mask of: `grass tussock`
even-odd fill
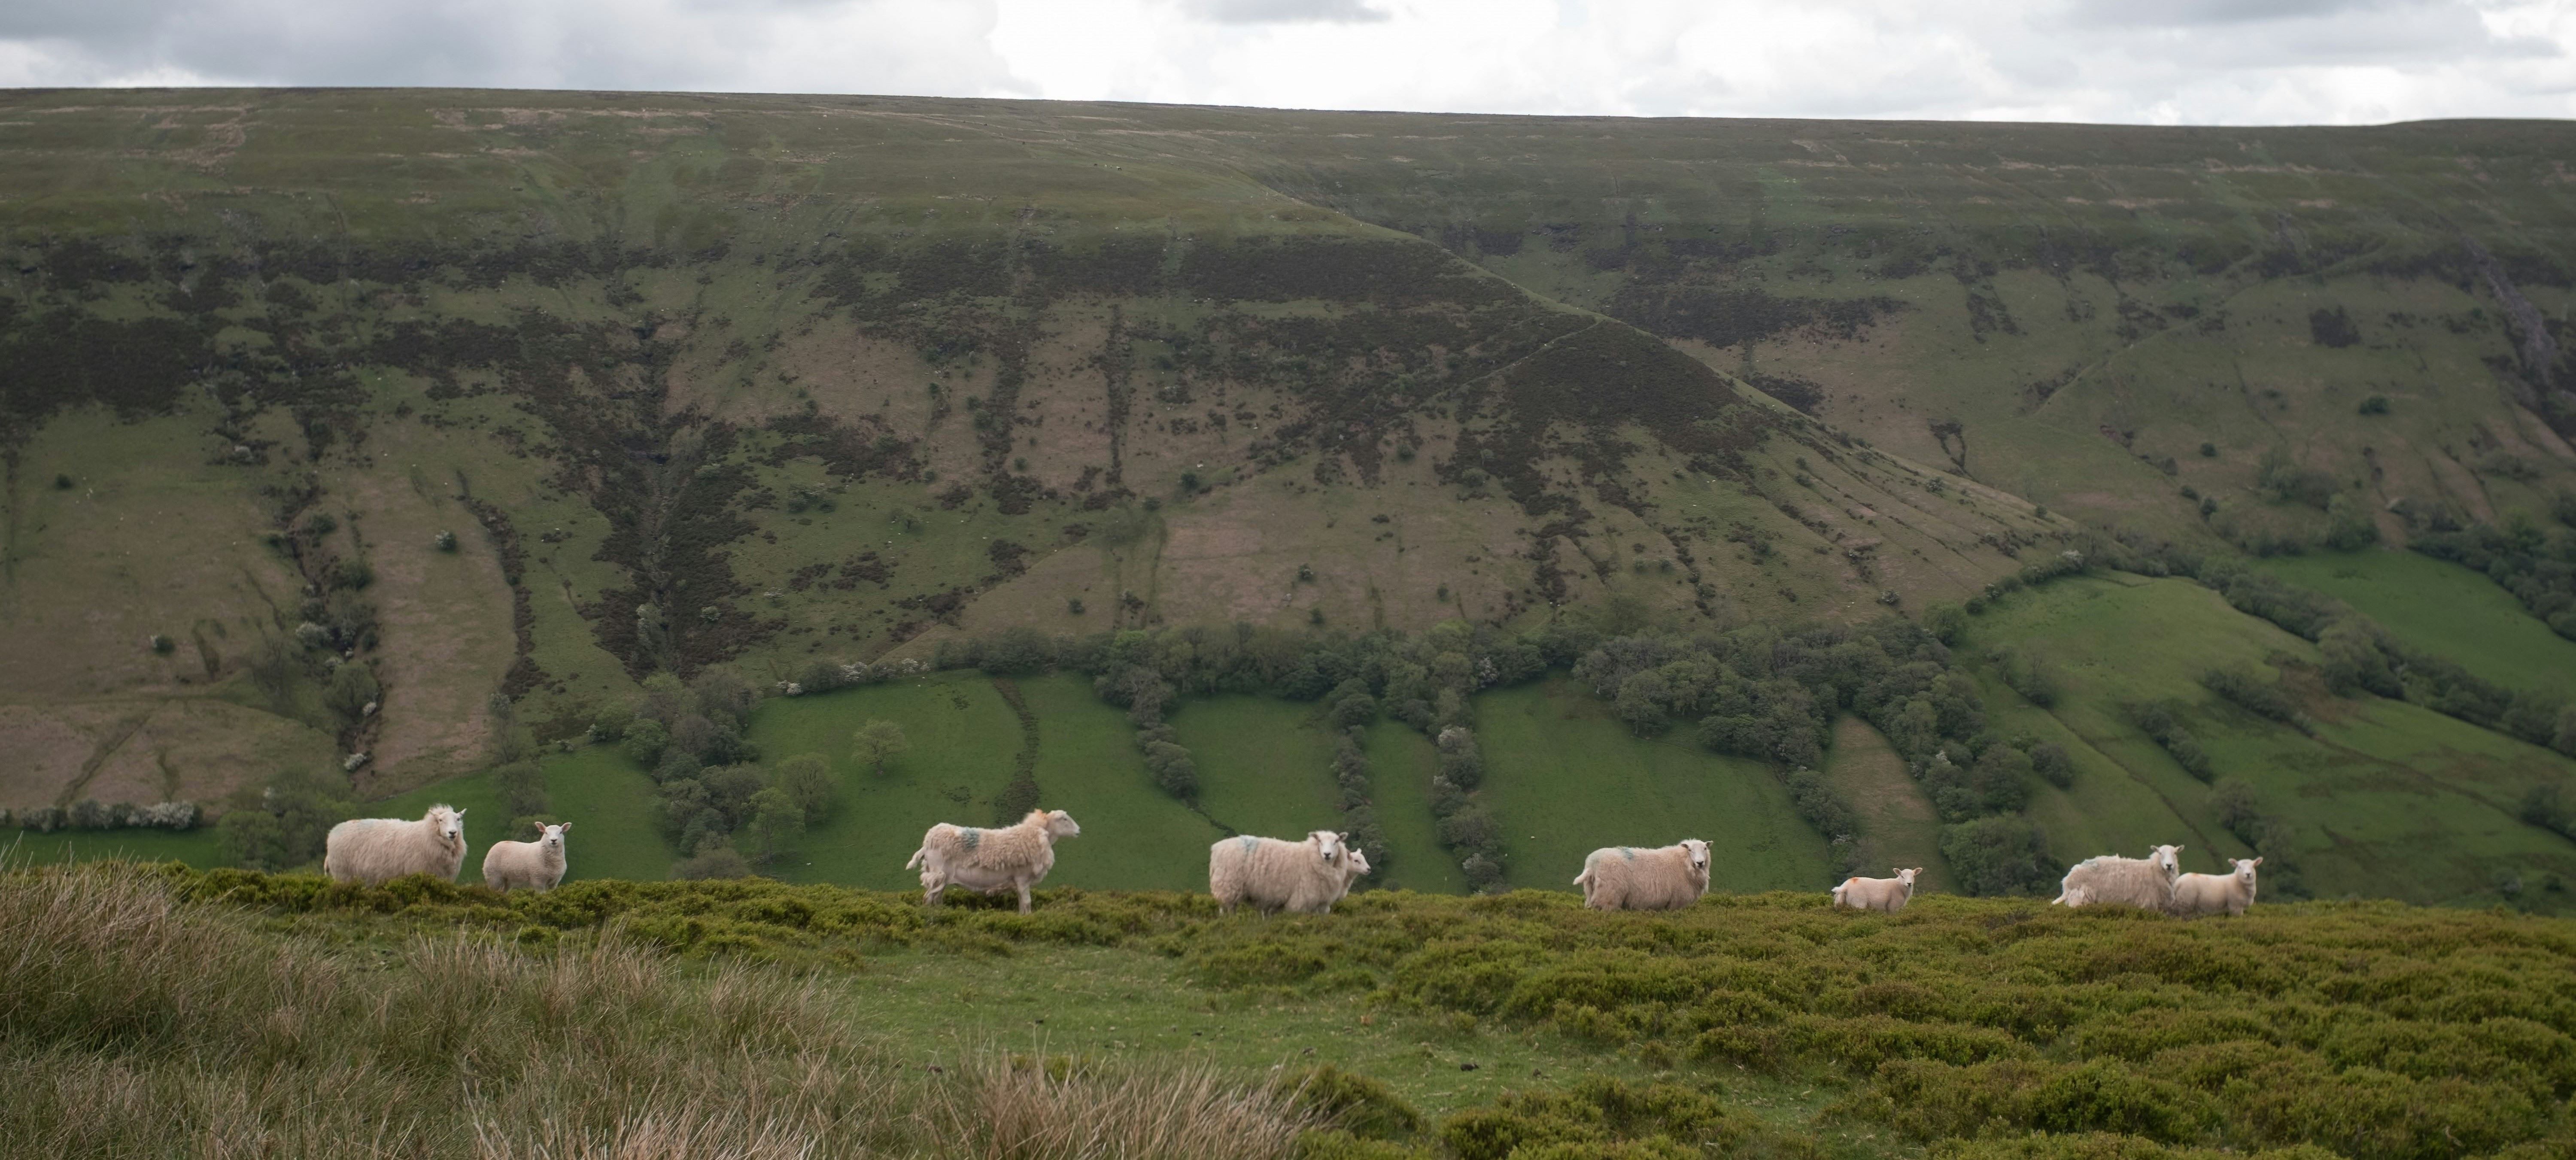
[[[729,1158],[947,1154],[996,1160],[1213,1155],[1284,1156],[1309,1118],[1286,1098],[1206,1072],[1131,1074],[1095,1069],[1064,1075],[998,1065],[935,1075],[908,1071],[859,1039],[815,974],[748,961],[680,962],[609,925],[530,948],[468,928],[400,936],[396,948],[336,947],[262,931],[238,909],[185,902],[169,880],[124,866],[95,865],[72,870],[0,874],[0,1090],[0,1135],[14,1154],[84,1157],[478,1156],[500,1158]]]

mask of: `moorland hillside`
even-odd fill
[[[0,638],[0,808],[234,798],[281,770],[320,771],[362,801],[499,792],[476,772],[530,746],[577,746],[661,673],[772,690],[823,663],[934,660],[1011,629],[1060,638],[1205,628],[1268,641],[1481,624],[1505,639],[1561,626],[1555,676],[1455,690],[1487,739],[1488,785],[1493,881],[1558,886],[1557,862],[1633,804],[1744,831],[1744,888],[1809,884],[1860,851],[1941,865],[1944,833],[1990,813],[2035,819],[2058,860],[2189,832],[2209,856],[2278,850],[2324,889],[2446,901],[2548,898],[2576,848],[2525,801],[2570,777],[2551,698],[2570,691],[2576,472],[2567,126],[2535,122],[2248,130],[1423,116],[914,99],[393,91],[11,92],[0,109],[0,440],[6,471]],[[1187,805],[1159,792],[1114,711],[1044,677],[993,695],[992,726],[895,764],[925,779],[905,809],[987,814],[1019,784],[1084,785],[1173,844],[1334,805],[1339,724],[1263,679],[1193,688],[1167,649],[1177,730],[1206,791]],[[1940,620],[1941,664],[1974,687],[1982,716],[1915,739],[1836,692],[1807,748],[1704,742],[1698,702],[1568,676],[1591,648],[1626,635]],[[1425,888],[1460,886],[1431,733],[1367,725],[1387,841]],[[874,792],[838,739],[867,716],[946,736],[887,686],[743,712],[767,759],[822,751],[854,795]],[[547,765],[554,796],[626,817],[637,874],[668,866],[645,768],[596,746]],[[1922,770],[1942,745],[2020,789],[1945,802]],[[2248,575],[2346,603],[2301,605]],[[1789,777],[1810,748],[1824,788]],[[1187,860],[1133,871],[1171,886]]]

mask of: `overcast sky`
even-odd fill
[[[2434,117],[2576,117],[2576,0],[1934,0],[1922,3],[1813,0],[457,0],[0,0],[0,86],[373,85],[856,93],[1097,99],[1283,107],[1570,114],[1993,119],[2222,124],[2369,123]]]

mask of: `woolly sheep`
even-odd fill
[[[2157,846],[2146,859],[2133,859],[2110,855],[2098,856],[2076,865],[2063,877],[2060,894],[2052,903],[2074,907],[2102,904],[2116,904],[2161,911],[2168,909],[2173,901],[2174,881],[2179,872],[2178,854],[2182,845]]]
[[[336,824],[327,834],[324,872],[336,881],[375,885],[406,874],[424,873],[452,881],[458,874],[466,851],[462,818],[465,811],[437,803],[418,821],[385,818],[353,819]]]
[[[1832,890],[1833,907],[1894,913],[1902,910],[1910,900],[1915,888],[1916,876],[1923,872],[1923,868],[1896,868],[1894,878],[1881,879],[1854,876]]]
[[[1710,866],[1709,843],[1698,839],[1686,839],[1676,845],[1659,848],[1612,847],[1595,850],[1586,859],[1584,870],[1573,882],[1584,890],[1585,906],[1597,909],[1674,909],[1692,906],[1708,889]]]
[[[481,874],[486,885],[505,892],[513,889],[550,890],[560,883],[566,871],[565,839],[571,823],[545,825],[539,840],[527,842],[505,841],[495,843],[487,853]]]
[[[2175,882],[2171,913],[2184,916],[2212,915],[2221,913],[2239,917],[2254,903],[2257,889],[2256,869],[2264,859],[2258,857],[2251,859],[2234,859],[2232,873],[2215,875],[2194,873],[2180,875]]]
[[[1350,888],[1345,873],[1351,852],[1346,836],[1329,830],[1316,830],[1299,842],[1245,835],[1220,840],[1210,846],[1209,885],[1223,912],[1230,913],[1238,904],[1249,903],[1266,915],[1281,910],[1324,914]]]
[[[1054,842],[1080,834],[1080,828],[1065,811],[1031,811],[1016,825],[1004,828],[973,828],[940,823],[931,827],[905,869],[920,868],[925,905],[935,905],[950,884],[994,894],[1016,887],[1021,914],[1032,912],[1030,889],[1045,878],[1055,861]]]

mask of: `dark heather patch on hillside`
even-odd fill
[[[1444,481],[1458,481],[1469,468],[1489,474],[1533,517],[1559,512],[1572,517],[1568,531],[1588,518],[1570,497],[1550,494],[1538,464],[1551,457],[1572,457],[1595,487],[1618,471],[1636,448],[1613,434],[1623,424],[1640,424],[1704,473],[1741,478],[1741,453],[1756,445],[1773,424],[1759,409],[1746,403],[1724,380],[1689,356],[1626,328],[1596,324],[1551,342],[1485,384],[1464,391],[1458,412],[1463,426],[1456,456],[1440,467]],[[1643,516],[1647,505],[1633,500],[1623,505]]]
[[[0,333],[0,426],[19,431],[30,430],[61,409],[91,404],[110,407],[129,420],[168,412],[184,388],[206,376],[219,361],[213,342],[220,321],[212,318],[105,321],[67,310],[15,318],[17,324]]]
[[[1079,293],[1137,297],[1154,295],[1167,289],[1170,280],[1165,274],[1174,245],[1162,238],[1117,237],[1104,240],[1094,250],[1062,250],[1034,240],[1023,243],[1024,263],[1039,292],[1052,295]]]
[[[766,431],[778,437],[765,462],[779,467],[796,458],[810,456],[820,460],[829,475],[854,481],[875,473],[900,482],[918,479],[921,467],[917,454],[917,441],[900,439],[878,416],[864,415],[845,422],[827,417],[810,408],[805,412],[775,417],[766,424]]]
[[[1442,302],[1471,305],[1507,302],[1523,296],[1515,288],[1431,245],[1390,241],[1290,237],[1194,247],[1183,256],[1179,278],[1191,295],[1228,300],[1288,301],[1305,299],[1398,306]]]
[[[1826,398],[1825,392],[1821,385],[1794,375],[1778,375],[1754,372],[1740,376],[1745,382],[1775,399],[1801,412],[1812,416],[1818,413]]]
[[[632,587],[603,591],[596,606],[586,611],[600,646],[624,660],[630,673],[639,679],[653,671],[655,660],[636,637],[635,609],[648,603],[662,611],[670,628],[674,666],[683,677],[731,659],[784,626],[783,621],[763,621],[731,602],[752,592],[734,576],[729,545],[757,529],[736,510],[736,499],[755,486],[754,474],[744,465],[724,461],[736,444],[736,432],[724,425],[709,425],[694,463],[678,460],[656,466],[647,494],[609,514],[613,529],[593,558],[622,565],[637,582]]]
[[[1724,290],[1698,286],[1648,285],[1630,282],[1613,295],[1603,310],[1613,317],[1665,337],[1689,338],[1724,347],[1801,331],[1836,340],[1853,340],[1879,319],[1903,309],[1903,303],[1891,298],[1833,299],[1784,298],[1756,290]]]
[[[2309,323],[2312,340],[2318,345],[2336,349],[2351,347],[2361,342],[2361,335],[2342,306],[2329,310],[2321,308],[2311,311]]]

